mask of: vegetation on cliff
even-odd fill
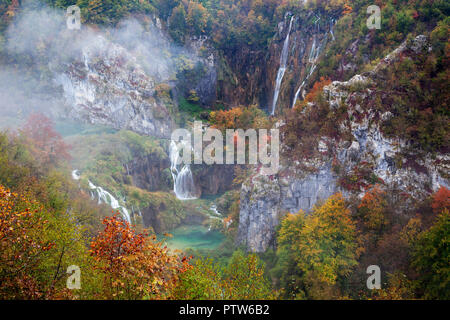
[[[82,10],[82,22],[96,28],[113,27],[127,17],[138,18],[146,29],[151,19],[180,46],[200,43],[196,59],[215,58],[213,67],[180,55],[175,58],[177,85],[172,86],[175,76],[171,75],[166,82],[155,84],[149,100],[162,102],[151,113],[160,120],[173,115],[174,122],[183,126],[198,118],[218,130],[281,127],[282,171],[263,180],[269,185],[259,199],[263,199],[297,173],[317,173],[317,162],[327,163],[336,176],[337,187],[343,191],[316,203],[311,212],[279,212],[280,222],[271,248],[265,253],[249,254],[235,244],[239,220],[241,186],[258,174],[258,167],[242,165],[234,166],[234,180],[216,201],[219,213],[211,218],[210,227],[228,235],[222,246],[214,252],[203,250],[171,251],[154,234],[164,233],[187,221],[208,219],[210,201],[203,199],[182,203],[171,191],[173,183],[169,167],[168,142],[125,130],[97,129],[77,130],[60,135],[46,116],[34,113],[17,131],[0,133],[0,299],[424,299],[448,299],[450,291],[449,246],[449,190],[444,186],[432,190],[432,185],[448,179],[449,107],[450,3],[444,0],[396,0],[380,1],[358,0],[301,1],[293,0],[145,0],[141,1],[47,0],[49,6],[64,9],[76,3]],[[270,87],[265,81],[249,81],[255,72],[277,74],[266,61],[279,45],[283,21],[294,14],[309,30],[316,25],[332,34],[333,41],[326,42],[319,54],[315,68],[295,106],[282,103],[278,117],[268,116],[263,105],[255,105]],[[45,84],[51,79],[48,61],[39,61],[49,39],[41,39],[36,48],[39,53],[36,59],[24,54],[13,56],[5,51],[5,31],[21,8],[18,0],[2,0],[0,4],[0,63],[7,62],[17,73],[26,68],[25,77],[35,76]],[[379,156],[390,161],[383,170],[407,170],[407,178],[415,179],[420,174],[430,179],[403,188],[385,181],[374,172]],[[106,189],[132,212],[131,224],[96,199],[91,183]],[[378,154],[360,151],[370,129],[375,130],[380,142],[393,142],[396,153],[376,145],[382,151]],[[205,102],[201,93],[192,88],[211,74],[209,67],[214,69],[213,98],[218,100]],[[367,268],[376,264],[382,271],[382,288],[373,291],[366,288]],[[68,290],[66,270],[72,264],[82,269],[82,289]],[[381,10],[381,30],[367,29],[367,6],[377,4]],[[340,161],[341,151],[353,159],[347,169]],[[229,108],[225,100],[232,101],[236,97],[246,101]],[[81,173],[79,181],[70,178],[73,168]],[[287,85],[294,87],[295,77],[304,75],[291,74]],[[305,63],[295,56],[287,65]],[[241,68],[243,61],[253,63],[248,69]],[[428,171],[439,165],[440,171]],[[72,131],[63,122],[64,130]],[[420,190],[420,199],[413,195]],[[32,6],[42,6],[33,0]]]

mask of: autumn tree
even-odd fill
[[[216,300],[223,299],[222,282],[222,272],[219,266],[213,262],[213,260],[209,258],[202,259],[196,259],[192,266],[194,267],[181,275],[180,280],[174,291],[174,295],[175,299],[210,300]]]
[[[186,12],[184,7],[182,3],[181,2],[178,6],[173,9],[171,16],[170,16],[168,22],[169,20],[170,27],[169,32],[173,39],[179,43],[183,43],[184,35],[186,31]]]
[[[332,298],[336,293],[334,286],[348,276],[357,262],[360,251],[356,236],[356,226],[350,215],[350,210],[346,207],[343,196],[339,193],[330,197],[324,204],[314,207],[310,214],[305,214],[302,210],[296,214],[290,214],[282,221],[278,236],[279,247],[278,254],[281,262],[290,273],[284,277],[284,281],[291,292],[298,297],[321,298]],[[294,281],[293,285],[288,283]]]
[[[195,34],[199,35],[204,33],[207,31],[209,20],[209,14],[207,10],[203,6],[201,3],[193,1],[189,1],[188,5],[186,21],[188,25],[193,31]]]
[[[445,186],[441,186],[439,190],[432,196],[432,202],[431,206],[433,210],[433,212],[437,214],[445,210],[449,211],[450,209],[450,192]]]
[[[171,296],[171,291],[177,283],[179,275],[189,268],[188,259],[179,257],[171,253],[167,247],[156,241],[154,237],[150,238],[144,233],[136,233],[127,222],[121,219],[117,213],[112,217],[107,217],[103,220],[104,230],[91,242],[90,251],[96,262],[95,268],[102,273],[102,281],[99,298],[114,299],[163,299]]]
[[[64,142],[60,134],[55,131],[53,127],[53,123],[49,118],[42,114],[38,113],[35,113],[30,115],[21,132],[24,137],[28,142],[30,149],[36,160],[42,167],[47,167],[57,165],[63,160],[68,160],[70,157],[68,151],[68,147]]]
[[[243,300],[266,299],[272,299],[276,297],[276,292],[272,292],[270,282],[265,277],[264,272],[265,266],[259,258],[254,254],[245,255],[242,251],[238,250],[233,253],[233,255],[227,267],[224,271],[224,282],[223,282],[225,298]]]
[[[28,197],[14,193],[0,185],[0,284],[0,299],[33,299],[42,298],[45,293],[36,278],[34,272],[45,253],[53,248],[54,244],[41,237],[47,223],[38,213],[42,208],[38,203],[29,199]]]
[[[295,107],[303,108],[308,102],[312,102],[317,100],[318,96],[323,93],[323,88],[328,85],[331,84],[331,79],[327,78],[321,77],[319,81],[315,82],[313,86],[306,96],[304,100],[297,103]]]
[[[245,255],[242,251],[238,250],[233,253],[234,254],[226,267],[222,267],[209,258],[204,258],[198,259],[193,263],[193,268],[181,275],[179,284],[175,290],[175,298],[180,299],[194,299],[198,300],[213,299],[223,300],[262,299],[271,299],[275,298],[277,293],[272,291],[270,283],[264,276],[264,263],[254,254]]]
[[[385,197],[385,193],[378,184],[377,184],[365,194],[360,203],[358,207],[358,212],[361,216],[365,227],[370,230],[382,231],[380,230],[389,223],[385,215],[387,204]]]
[[[214,111],[210,113],[210,122],[212,126],[221,130],[230,129],[243,129],[245,130],[251,128],[269,128],[271,125],[267,118],[262,110],[253,105],[246,107],[236,107],[228,110],[224,110]]]

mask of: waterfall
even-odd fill
[[[175,194],[178,199],[183,200],[196,199],[196,190],[192,173],[189,164],[184,164],[180,171],[177,163],[180,156],[180,150],[177,144],[172,139],[170,146],[170,156],[171,166],[170,168],[174,183],[174,189]],[[182,145],[187,142],[183,141],[179,143]]]
[[[72,179],[75,180],[80,180],[80,175],[78,170],[73,170],[72,173]]]
[[[210,208],[210,209],[214,214],[218,216],[222,216],[222,214],[218,211],[217,206],[216,204],[212,204]]]
[[[290,34],[293,20],[295,16],[292,16],[290,22],[288,30],[287,35],[284,42],[282,51],[280,59],[280,66],[278,70],[273,98],[271,115],[274,115],[278,98],[281,86],[282,80],[284,76],[286,69],[286,65],[288,56],[289,42]]]
[[[109,204],[113,209],[117,209],[121,212],[122,216],[127,222],[131,223],[130,215],[127,209],[119,204],[119,201],[107,191],[101,187],[95,186],[89,179],[88,181],[90,192],[91,198],[95,200],[95,195],[94,191],[98,192],[97,193],[98,199],[98,204],[105,203]],[[72,170],[72,176],[73,180],[80,180],[81,176],[78,170]]]
[[[292,104],[292,108],[294,108],[297,100],[298,100],[299,95],[304,86],[305,86],[306,82],[313,73],[316,67],[316,64],[313,64],[307,74],[305,78],[302,82],[295,94],[294,99]]]
[[[309,70],[306,75],[301,84],[297,90],[295,94],[291,108],[294,108],[300,94],[310,76],[312,75],[315,70],[317,66],[317,61],[323,45],[324,44],[319,42],[319,45],[317,45],[317,35],[320,31],[320,27],[318,23],[321,17],[317,17],[319,18],[315,21],[315,27],[314,25],[315,32],[313,36],[313,41],[308,58],[308,64],[311,64]],[[332,35],[334,39],[334,36],[330,28],[331,35]]]
[[[335,21],[334,19],[331,19],[330,24],[330,33],[332,37],[332,41],[335,41],[335,37],[334,35],[333,28]]]
[[[88,180],[89,186],[90,189],[97,192],[98,200],[98,204],[105,203],[109,204],[113,209],[118,209],[121,213],[123,218],[129,223],[131,223],[131,220],[130,215],[127,209],[119,204],[119,201],[107,191],[103,189],[103,188],[99,186],[95,186],[92,182]],[[91,193],[92,197],[93,196],[95,195]]]

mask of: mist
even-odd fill
[[[195,54],[184,48],[174,45],[158,26],[154,17],[145,17],[139,21],[135,19],[127,19],[118,23],[116,27],[101,28],[82,24],[80,30],[67,29],[65,11],[48,7],[36,1],[26,1],[23,5],[6,31],[6,42],[3,55],[7,57],[5,63],[0,64],[0,119],[0,126],[13,123],[7,119],[24,119],[31,112],[41,112],[53,118],[63,118],[70,117],[73,110],[80,101],[80,86],[73,90],[74,84],[67,85],[68,73],[74,73],[73,68],[84,64],[86,69],[102,60],[105,68],[112,69],[112,73],[117,74],[116,65],[123,62],[132,73],[136,69],[150,78],[155,83],[166,83],[175,79],[177,57],[182,55],[194,61],[198,59]],[[97,94],[95,88],[90,88],[82,103],[90,102],[89,95]]]

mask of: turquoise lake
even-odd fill
[[[217,231],[208,231],[207,227],[200,225],[185,225],[172,230],[169,233],[174,236],[165,240],[166,243],[169,248],[174,249],[184,250],[189,248],[194,249],[214,249],[218,247],[224,241],[225,237],[224,235]]]

